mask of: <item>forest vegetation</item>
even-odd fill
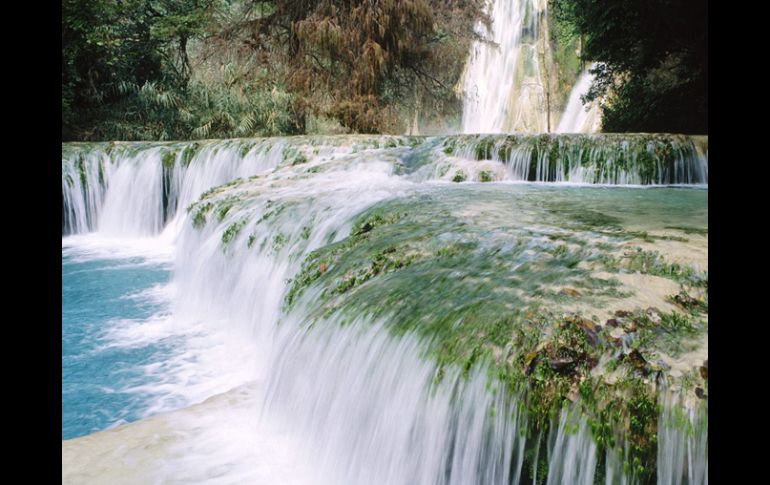
[[[463,68],[477,20],[483,18],[482,0],[413,0],[341,1],[280,0],[269,2],[242,0],[63,0],[62,24],[62,140],[156,140],[338,132],[403,132],[403,122],[416,108],[437,118],[459,113],[460,104],[453,90]]]
[[[463,105],[457,89],[478,22],[489,22],[482,0],[62,0],[62,140],[160,140],[341,133],[413,133],[418,113],[423,132],[456,132]],[[602,101],[604,131],[649,131],[707,133],[707,4],[694,0],[623,0],[609,3],[596,0],[549,0],[549,18],[557,97],[563,98],[587,61],[597,61],[597,80],[586,99]]]
[[[614,0],[610,2],[598,0],[550,0],[551,15],[571,33],[583,39],[581,57],[599,63],[592,71],[596,80],[585,100],[602,99],[602,124],[604,132],[669,132],[691,134],[708,134],[708,2],[701,0]]]

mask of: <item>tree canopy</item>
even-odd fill
[[[266,1],[244,0],[62,0],[62,139],[158,139],[270,135],[306,132],[307,116],[332,120],[348,131],[368,133],[403,130],[398,124],[406,111],[428,103],[433,111],[441,111],[456,101],[452,89],[460,74],[476,20],[483,17],[481,0],[284,0]]]
[[[588,101],[603,97],[603,130],[607,132],[637,131],[660,132],[707,133],[708,101],[708,3],[702,0],[618,0],[610,2],[595,0],[551,0],[551,11],[559,20],[572,26],[584,39],[582,58],[599,64],[593,69],[596,79],[587,97]]]
[[[190,79],[190,67],[187,51],[187,40],[203,34],[215,0],[62,0],[62,138],[87,138],[98,122],[108,118],[128,119],[139,115],[148,126],[159,122],[158,113],[179,104],[179,96],[174,92],[184,92]],[[150,99],[152,106],[142,106],[141,101]]]
[[[153,139],[157,140],[348,131],[364,133],[404,132],[418,112],[423,125],[432,123],[443,131],[460,116],[461,104],[454,89],[462,73],[478,20],[488,21],[480,0],[62,0],[62,140]],[[568,93],[577,71],[574,52],[580,38],[582,60],[597,61],[596,80],[586,100],[602,100],[603,131],[629,131],[707,133],[708,94],[707,3],[699,0],[550,0],[558,93]]]

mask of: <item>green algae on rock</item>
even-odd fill
[[[541,222],[555,227],[494,227],[452,209],[457,201],[449,194],[430,194],[384,203],[359,216],[349,237],[311,253],[287,294],[286,304],[292,306],[310,286],[319,318],[347,321],[362,314],[391,322],[391,332],[420,334],[427,343],[426,357],[438,362],[437,379],[441,379],[444,366],[456,367],[467,373],[473,366],[489,366],[490,378],[504,383],[505,388],[525,396],[532,436],[549,427],[565,405],[576,405],[587,418],[592,434],[602,449],[625,448],[625,461],[641,484],[655,475],[657,419],[660,411],[655,383],[667,373],[659,355],[679,356],[697,346],[697,338],[708,330],[705,322],[687,313],[630,307],[606,322],[597,322],[569,310],[574,299],[598,307],[617,297],[628,297],[628,293],[610,291],[620,283],[596,276],[576,263],[590,260],[601,266],[607,254],[622,253],[624,237],[603,240],[603,231],[609,224],[622,233],[622,219],[612,216],[560,212]],[[690,268],[668,264],[659,253],[641,265],[633,257],[625,267],[683,282],[703,283],[703,277]],[[493,192],[476,196],[505,205]],[[557,283],[581,289],[566,291],[549,290]],[[555,229],[574,228],[551,239]],[[579,241],[583,244],[558,244],[559,240]]]

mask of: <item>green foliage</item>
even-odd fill
[[[221,238],[223,245],[226,245],[238,234],[245,224],[246,220],[240,220],[242,221],[235,222],[229,225],[223,233]]]
[[[303,153],[295,147],[288,146],[283,152],[283,159],[285,163],[292,166],[307,163],[307,158],[304,153]]]
[[[118,114],[131,116],[132,112],[145,109],[149,106],[169,109],[178,106],[180,101],[179,93],[185,90],[190,72],[186,49],[188,39],[201,34],[215,4],[215,0],[128,0],[120,2],[109,0],[67,0],[62,2],[62,136],[64,140],[77,139],[101,139],[107,134],[117,134],[102,126],[103,121],[118,122]],[[168,139],[170,134],[157,126],[147,126],[155,139]],[[152,125],[152,115],[148,115],[145,125]],[[134,103],[124,103],[133,97]],[[128,137],[120,136],[115,138],[133,139]]]
[[[476,160],[492,159],[493,152],[492,150],[495,144],[496,139],[493,137],[486,137],[480,139],[474,147],[474,154]]]
[[[199,229],[205,225],[207,221],[208,212],[212,209],[213,205],[211,202],[207,202],[194,206],[189,209],[190,211],[194,210],[193,221],[193,227]]]
[[[283,248],[287,241],[287,237],[282,233],[277,233],[272,240],[272,250],[275,252],[279,252]]]
[[[458,81],[466,51],[473,33],[473,24],[481,14],[481,1],[383,0],[375,3],[360,1],[297,2],[288,0],[270,2],[207,0],[64,0],[62,7],[62,140],[159,140],[263,136],[305,133],[309,120],[329,131],[341,126],[360,132],[402,131],[401,120],[411,108],[430,113],[456,109],[458,105],[451,87]]]
[[[162,164],[165,169],[171,169],[174,167],[176,159],[176,153],[170,150],[163,153],[162,158]]]
[[[452,182],[456,182],[457,183],[465,181],[467,178],[467,176],[465,172],[461,170],[458,170],[455,174],[452,179]]]
[[[690,266],[677,263],[668,263],[657,251],[646,251],[638,247],[633,250],[626,251],[620,259],[609,258],[605,259],[608,269],[623,267],[628,270],[652,275],[665,277],[686,284],[696,287],[704,288],[708,289],[708,275],[704,272],[699,272]]]
[[[707,133],[708,101],[708,52],[707,3],[699,0],[620,0],[610,4],[596,0],[550,0],[550,10],[559,23],[572,25],[575,32],[584,38],[583,59],[601,63],[592,71],[597,77],[586,99],[591,100],[606,97],[603,107],[603,131],[608,132],[633,131],[652,132]]]
[[[579,34],[572,24],[559,17],[552,15],[548,15],[548,24],[550,36],[550,45],[553,62],[547,70],[552,72],[553,86],[552,106],[562,112],[566,107],[572,89],[581,72],[585,66],[579,57],[581,44]]]
[[[66,0],[62,6],[62,140],[159,140],[279,135],[296,133],[299,127],[291,110],[292,97],[277,80],[262,77],[254,82],[244,82],[228,73],[213,81],[204,75],[195,75],[190,56],[192,47],[230,27],[217,12],[234,9],[243,2],[229,5],[219,0],[153,0],[103,1]]]

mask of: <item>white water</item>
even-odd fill
[[[464,101],[462,125],[462,133],[542,132],[546,131],[546,118],[540,60],[537,48],[539,15],[545,15],[546,2],[535,0],[491,0],[486,7],[492,21],[489,30],[480,22],[475,29],[487,42],[473,42],[462,85]]]
[[[180,153],[167,181],[163,180],[162,155],[169,149],[158,146],[145,148],[135,153],[118,153],[110,155],[100,148],[88,152],[83,158],[86,185],[82,183],[77,161],[62,155],[62,188],[67,232],[75,234],[95,231],[106,237],[147,237],[159,234],[168,219],[184,216],[184,209],[208,189],[238,178],[254,175],[276,167],[281,160],[285,142],[271,140],[259,142],[242,157],[239,146],[233,143],[210,143],[200,149],[187,166],[181,163]],[[167,193],[168,208],[163,208],[164,188]]]
[[[669,141],[671,150],[670,158],[657,156],[656,150],[662,148],[653,141],[649,141],[644,145],[635,145],[632,140],[635,134],[619,138],[609,135],[595,135],[586,137],[555,136],[554,141],[559,151],[555,160],[550,159],[549,149],[542,149],[539,138],[531,136],[521,137],[511,146],[507,136],[482,137],[467,139],[459,139],[451,155],[466,160],[475,160],[478,146],[485,146],[490,149],[480,158],[503,164],[505,172],[503,179],[517,181],[556,182],[560,183],[614,185],[641,185],[645,184],[664,185],[668,184],[703,185],[708,184],[708,154],[703,152],[689,139]],[[655,167],[654,175],[644,175],[646,168],[643,156],[651,156]],[[471,173],[478,165],[478,161],[462,164],[463,169]],[[591,140],[598,140],[598,143],[586,143]]]
[[[555,133],[594,133],[599,131],[600,118],[597,107],[593,104],[585,106],[580,98],[587,93],[595,77],[589,71],[593,65],[582,74],[571,91],[567,105],[561,117]]]
[[[658,464],[657,468],[659,485],[678,485],[687,484],[708,485],[708,416],[707,403],[700,403],[682,408],[680,395],[664,391],[661,395],[661,413],[659,417],[658,434]]]
[[[114,338],[131,344],[165,335],[185,335],[185,347],[174,361],[147,371],[166,374],[164,382],[143,390],[169,395],[152,409],[158,412],[200,401],[216,393],[243,386],[237,396],[215,402],[211,412],[177,417],[196,432],[177,443],[151,473],[156,480],[182,483],[449,484],[519,483],[525,442],[522,434],[526,421],[517,402],[502,389],[490,393],[484,371],[479,368],[466,380],[449,371],[439,386],[432,386],[436,367],[421,357],[422,345],[409,335],[394,341],[383,328],[383,322],[372,322],[364,315],[342,327],[335,321],[308,322],[306,309],[315,301],[310,290],[291,313],[285,314],[281,307],[288,279],[297,273],[304,255],[321,246],[346,237],[355,216],[374,203],[415,191],[420,184],[396,174],[382,151],[351,155],[349,146],[324,150],[305,165],[267,171],[278,164],[270,149],[241,167],[236,149],[213,146],[197,155],[188,168],[175,168],[171,193],[182,210],[204,190],[239,176],[261,173],[260,177],[227,193],[249,202],[233,208],[221,221],[212,220],[200,229],[193,228],[184,210],[176,211],[165,229],[158,227],[163,208],[159,167],[160,155],[155,151],[106,162],[104,194],[64,194],[73,203],[71,228],[87,231],[91,220],[96,233],[65,238],[67,245],[109,246],[116,234],[130,233],[138,242],[134,251],[153,238],[172,247],[175,269],[171,289],[171,313],[167,318],[122,330]],[[583,420],[575,433],[565,417],[552,436],[547,484],[591,483],[597,452]],[[224,246],[221,235],[231,224],[247,220],[239,234]],[[277,204],[287,208],[280,214],[257,224]],[[322,166],[325,170],[307,178],[306,166]],[[87,171],[88,182],[99,180]],[[286,243],[275,244],[279,234]],[[122,246],[132,248],[129,237]]]
[[[565,410],[561,415],[552,445],[549,449],[549,468],[547,485],[593,485],[596,466],[596,445],[593,441],[586,420],[575,416],[571,416],[569,412]]]
[[[420,345],[411,337],[393,341],[382,326],[363,318],[342,328],[335,322],[318,322],[309,332],[304,309],[314,301],[312,294],[289,316],[280,311],[287,278],[297,271],[303,255],[329,240],[345,236],[354,215],[381,199],[398,195],[414,186],[411,182],[390,175],[392,165],[355,156],[315,178],[268,190],[269,186],[289,174],[268,176],[251,184],[257,199],[298,204],[261,226],[249,250],[250,224],[222,250],[221,232],[232,223],[246,216],[252,222],[264,216],[266,206],[256,202],[199,231],[186,224],[178,239],[175,279],[178,289],[174,312],[178,319],[194,320],[223,329],[253,344],[252,379],[258,383],[247,404],[259,418],[250,431],[260,436],[276,436],[291,443],[294,458],[314,470],[312,483],[349,484],[392,483],[460,484],[471,483],[508,483],[510,476],[518,476],[523,456],[524,437],[518,435],[520,417],[516,403],[507,401],[502,390],[494,395],[486,389],[486,375],[481,372],[466,381],[451,373],[437,389],[430,385],[437,369],[420,358]],[[186,459],[185,476],[195,479],[228,464],[229,474],[252,481],[262,476],[250,462],[265,458],[245,455],[235,464],[231,455],[215,453],[192,464]],[[179,455],[198,453],[203,443],[208,450],[229,449],[234,436],[218,431],[237,428],[224,413],[200,435],[180,446]],[[276,250],[270,243],[278,233],[286,235],[286,245]],[[301,237],[302,229],[309,225],[313,228],[306,242]],[[236,441],[247,443],[249,438],[238,433]],[[172,477],[177,471],[173,468],[165,472]]]

